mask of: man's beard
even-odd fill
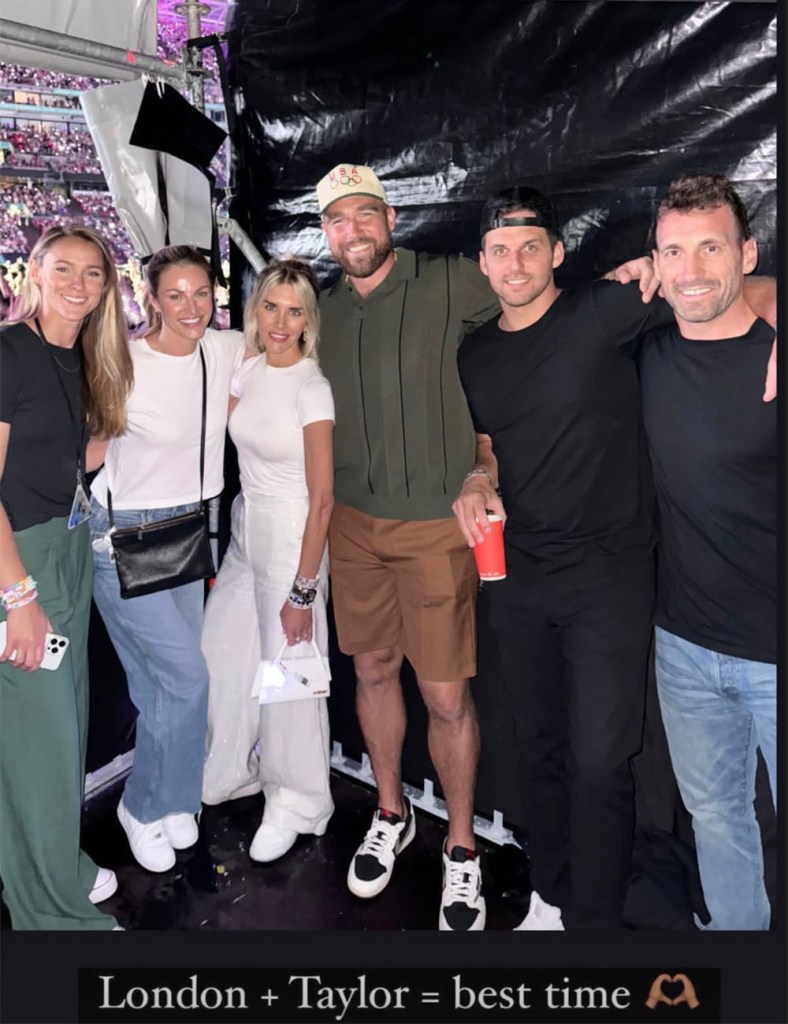
[[[352,254],[342,251],[335,257],[338,263],[345,273],[352,277],[362,279],[372,276],[385,262],[394,249],[390,238],[382,244],[372,239],[362,239],[372,243],[373,247],[371,252],[360,254]]]

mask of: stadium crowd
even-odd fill
[[[109,81],[16,64],[0,63],[0,102],[30,107],[29,118],[10,111],[0,114],[0,269],[2,273],[3,295],[0,317],[9,292],[16,292],[23,275],[25,262],[38,236],[55,222],[66,220],[83,223],[97,230],[108,244],[119,269],[126,315],[132,327],[143,319],[138,299],[141,270],[128,234],[115,209],[111,193],[97,189],[76,189],[66,184],[66,176],[76,174],[103,174],[93,141],[84,125],[40,120],[41,109],[80,109],[78,93],[106,85]],[[163,60],[180,61],[187,34],[183,19],[158,21],[158,56]],[[204,50],[203,58],[207,73],[204,98],[209,105],[223,102],[216,59],[213,51]],[[228,181],[228,148],[223,146],[212,167],[219,187]],[[3,176],[3,168],[30,171],[30,177]],[[219,322],[226,320],[226,310],[217,309]],[[227,240],[223,237],[221,246],[226,262]]]
[[[0,250],[5,256],[27,255],[35,238],[55,221],[67,219],[87,224],[101,233],[108,243],[118,264],[125,264],[133,255],[133,250],[125,229],[117,214],[111,195],[107,192],[87,190],[74,191],[69,199],[63,187],[48,183],[46,187],[30,182],[0,182],[0,200],[4,214],[0,231]]]
[[[41,68],[36,68],[23,65],[3,63],[0,67],[0,74],[5,85],[30,86],[37,90],[66,89],[81,91],[94,88],[99,84],[104,84],[100,80],[67,74]]]
[[[80,173],[101,174],[101,169],[90,133],[82,126],[73,124],[66,126],[52,123],[36,122],[33,126],[18,127],[0,126],[0,140],[9,142],[13,148],[6,155],[5,162],[6,166],[61,170]]]

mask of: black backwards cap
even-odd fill
[[[518,185],[500,191],[486,201],[482,210],[480,221],[480,234],[482,243],[487,232],[501,227],[522,226],[536,226],[545,228],[556,240],[561,237],[556,209],[551,199],[536,189],[526,186]],[[513,212],[525,210],[533,211],[530,215],[510,216]]]

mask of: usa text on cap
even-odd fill
[[[320,180],[316,187],[319,211],[321,216],[332,203],[349,196],[370,196],[387,203],[386,193],[375,172],[367,166],[344,163],[336,166]]]

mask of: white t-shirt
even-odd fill
[[[189,356],[173,356],[154,350],[143,337],[130,342],[134,374],[134,386],[128,402],[128,425],[123,436],[109,441],[104,467],[92,484],[92,494],[106,507],[107,480],[111,488],[113,507],[117,509],[148,509],[163,508],[196,502],[201,497],[199,479],[202,381],[200,356],[197,348]],[[219,494],[223,487],[224,446],[231,380],[243,357],[244,339],[240,332],[207,329],[201,342],[206,362],[207,398],[205,460],[203,497],[207,499]]]
[[[308,491],[305,478],[303,428],[311,423],[323,420],[334,421],[334,404],[330,386],[314,359],[304,358],[293,366],[281,368],[268,366],[262,353],[245,361],[233,378],[232,393],[240,399],[229,420],[229,431],[238,451],[241,484],[244,492],[276,497],[308,497]]]

